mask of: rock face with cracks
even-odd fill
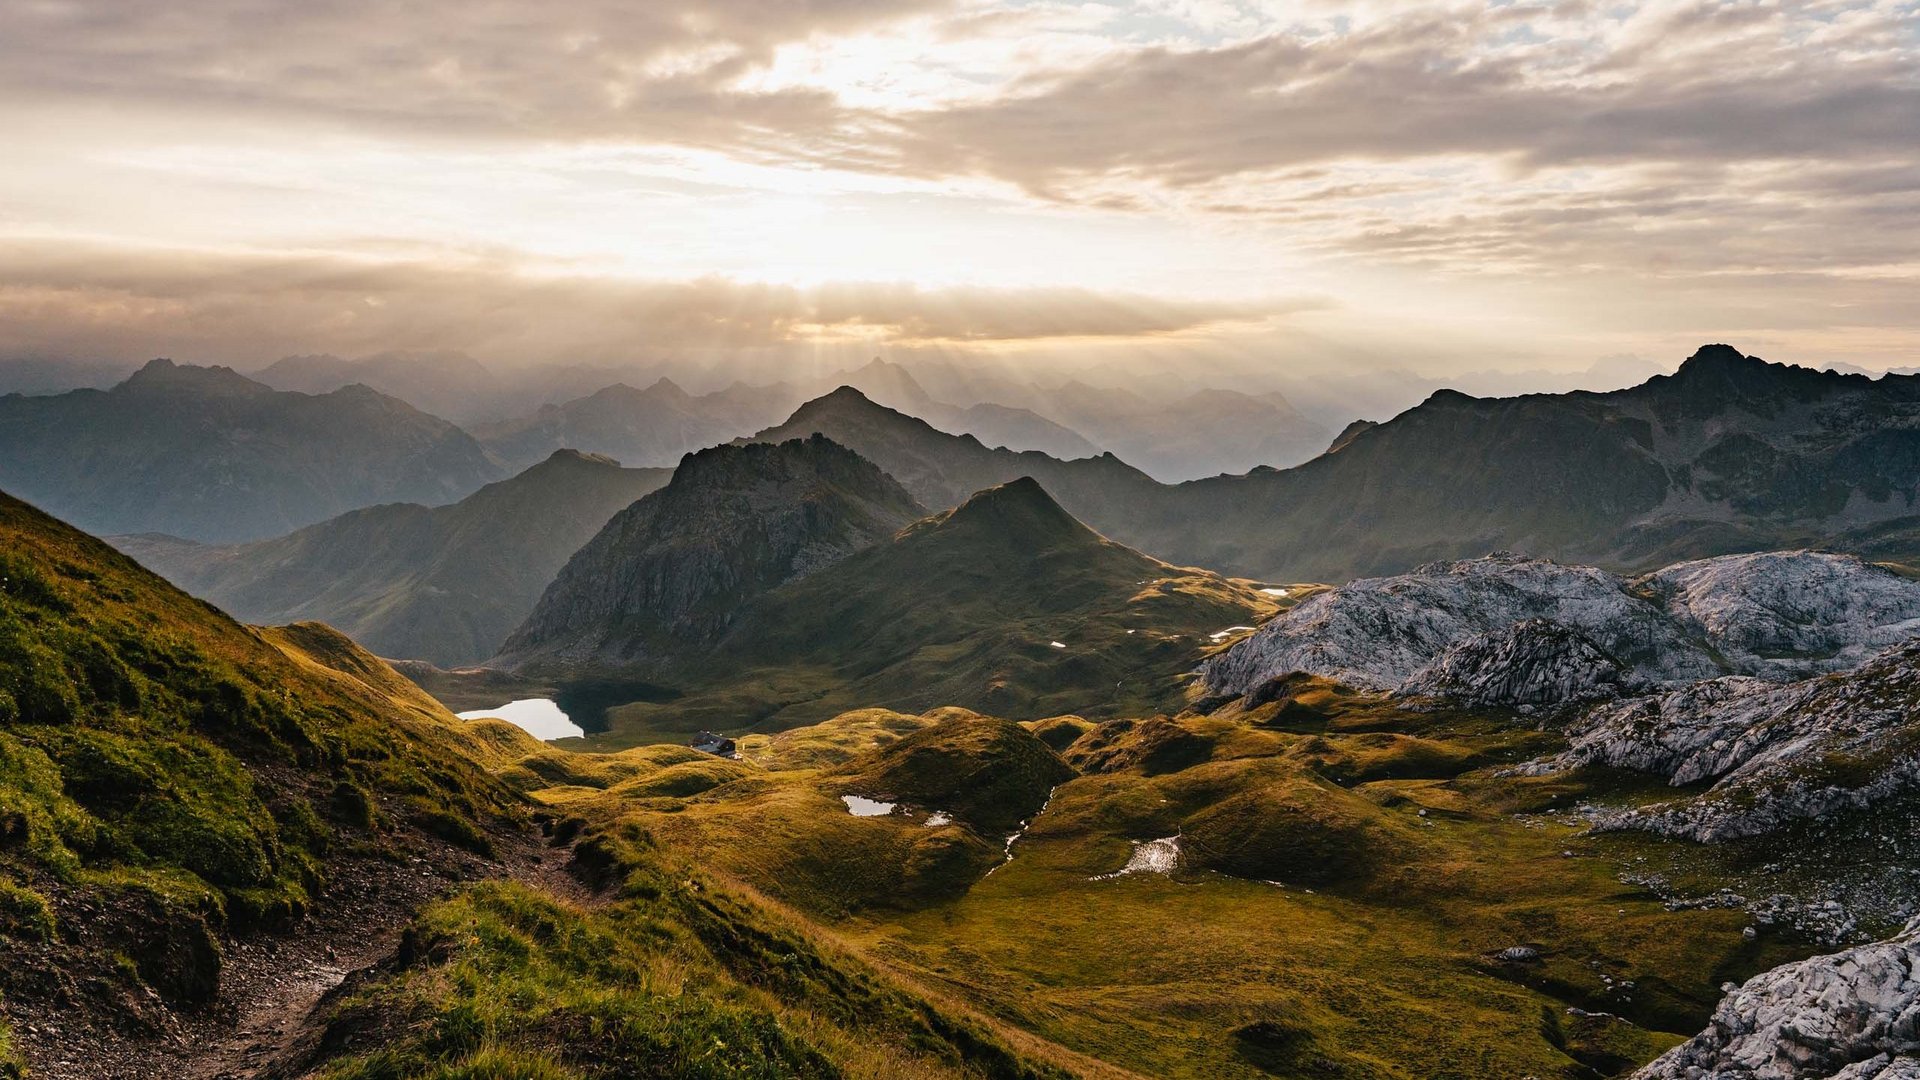
[[[1690,799],[1602,814],[1595,823],[1600,829],[1637,829],[1706,842],[1758,835],[1790,822],[1870,806],[1920,782],[1920,732],[1912,722],[1920,712],[1920,641],[1892,649],[1854,671],[1778,685],[1751,678],[1723,677],[1664,693],[1604,704],[1575,724],[1567,752],[1522,768],[1526,772],[1547,773],[1585,766],[1609,766],[1656,774],[1677,786],[1713,782],[1706,792]]]
[[[1920,1070],[1920,920],[1892,939],[1781,966],[1755,977],[1723,999],[1707,1029],[1636,1073],[1635,1080],[1914,1080]]]

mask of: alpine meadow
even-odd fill
[[[1920,1080],[1920,6],[1913,0],[581,0],[169,0],[0,0],[0,1080]]]

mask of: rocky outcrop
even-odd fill
[[[1401,692],[1414,696],[1442,698],[1464,704],[1488,706],[1538,706],[1614,696],[1629,674],[1620,662],[1580,631],[1548,619],[1530,619],[1461,641],[1401,686]]]
[[[1920,1077],[1920,924],[1918,920],[1892,939],[1785,965],[1754,977],[1724,998],[1705,1031],[1635,1073],[1635,1080],[1908,1080]]]
[[[821,436],[775,444],[718,447],[686,457],[668,485],[620,512],[572,558],[492,663],[513,671],[563,670],[589,666],[602,671],[654,666],[718,640],[747,602],[788,581],[804,576],[888,537],[925,511],[908,493],[872,463]]]
[[[1768,552],[1692,561],[1662,569],[1638,580],[1637,586],[1660,597],[1664,609],[1696,638],[1710,643],[1735,671],[1768,677],[1798,677],[1855,667],[1882,650],[1920,634],[1920,586],[1885,569],[1847,556],[1808,552]]]
[[[1920,730],[1912,723],[1920,712],[1920,641],[1893,649],[1853,672],[1829,675],[1781,686],[1749,678],[1722,678],[1665,693],[1602,705],[1572,728],[1570,750],[1525,769],[1539,774],[1598,764],[1652,773],[1680,786],[1712,781],[1705,793],[1671,803],[1604,813],[1595,822],[1600,829],[1637,829],[1707,842],[1761,834],[1791,822],[1869,806],[1920,782]]]
[[[1510,554],[1423,566],[1409,574],[1356,581],[1304,601],[1204,667],[1201,675],[1212,694],[1237,694],[1296,670],[1324,676],[1361,689],[1437,697],[1484,705],[1547,705],[1659,690],[1733,674],[1778,680],[1852,667],[1877,650],[1920,633],[1920,584],[1850,556],[1798,551],[1724,557],[1682,564],[1631,580],[1603,571]]]

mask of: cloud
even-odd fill
[[[23,0],[0,6],[0,82],[18,102],[119,101],[205,111],[297,114],[422,134],[547,139],[606,137],[700,145],[747,144],[793,132],[824,133],[840,121],[831,94],[802,88],[747,93],[732,88],[742,74],[768,63],[779,44],[886,23],[944,6],[946,0],[708,0],[684,2],[453,0],[389,3],[382,0],[171,0],[163,4]]]
[[[927,289],[910,285],[842,283],[808,288],[711,278],[672,282],[525,273],[506,261],[367,261],[330,256],[278,257],[18,242],[0,245],[0,354],[129,357],[160,355],[238,362],[312,350],[351,354],[390,350],[452,349],[512,361],[633,359],[691,352],[808,348],[837,342],[910,346],[1152,338],[1232,324],[1258,324],[1318,305],[1310,297],[1254,303],[1177,300],[1074,289]]]
[[[1682,4],[1647,3],[1622,21],[1589,14],[1570,21],[1546,7],[1420,6],[1343,33],[1304,28],[1213,48],[1141,48],[1053,78],[1033,79],[997,99],[914,116],[903,123],[902,167],[934,173],[981,172],[1012,179],[1039,193],[1069,197],[1077,183],[1119,176],[1181,188],[1242,174],[1342,161],[1399,162],[1467,154],[1498,156],[1528,168],[1573,164],[1847,158],[1920,145],[1920,46],[1912,34],[1912,13],[1897,6],[1816,4],[1738,5],[1692,0]]]
[[[973,0],[673,0],[666,2],[483,0],[176,0],[167,4],[23,0],[0,5],[0,127],[23,116],[0,187],[0,235],[117,237],[125,254],[0,251],[0,345],[232,356],[236,349],[462,348],[536,356],[660,349],[792,348],[832,341],[938,343],[1117,341],[1232,331],[1300,305],[1155,299],[1066,282],[1184,295],[1203,279],[1223,289],[1337,295],[1348,333],[1391,321],[1420,349],[1450,320],[1497,340],[1577,335],[1597,349],[1645,347],[1654,333],[1787,341],[1806,355],[1828,340],[1846,355],[1910,353],[1920,233],[1920,21],[1912,0],[1548,0],[1121,0],[1099,4]],[[678,283],[526,273],[531,261],[594,256],[688,278]],[[920,263],[974,287],[752,285],[756,259],[767,277],[904,278]],[[354,257],[360,237],[500,255],[496,262],[435,256]],[[143,251],[223,244],[255,252],[283,245],[332,254],[279,258]],[[687,160],[684,176],[622,168],[648,156]],[[1053,287],[990,288],[1011,279]]]

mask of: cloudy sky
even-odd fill
[[[1484,5],[1407,0],[1013,0],[299,0],[0,0],[0,355],[171,356],[257,366],[289,352],[460,349],[496,363],[665,357],[979,356],[997,363],[1334,371],[1379,364],[1428,371],[1669,364],[1712,339],[1775,359],[1882,367],[1920,363],[1920,9],[1915,0],[1555,0]]]

